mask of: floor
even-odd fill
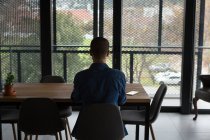
[[[156,140],[210,140],[210,115],[199,115],[197,121],[192,121],[193,115],[182,115],[178,113],[160,113],[159,117],[153,125],[154,133],[155,131]],[[3,124],[3,140],[13,140],[12,129],[11,125],[9,125],[5,124],[4,126]],[[129,135],[124,138],[124,140],[135,140],[135,126],[129,125],[125,125],[128,130]],[[78,112],[74,112],[73,114],[69,119],[71,127],[72,129],[73,127],[78,115]],[[52,136],[43,136],[38,138],[40,139],[38,140],[52,140],[56,139]],[[140,139],[143,140],[144,128],[140,126]]]

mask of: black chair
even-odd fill
[[[203,85],[204,86],[200,88],[195,91],[195,97],[193,99],[194,110],[195,116],[193,119],[194,120],[196,120],[198,115],[197,105],[197,101],[200,99],[207,102],[210,102],[210,75],[201,75],[197,78],[199,78],[199,81],[200,79]]]
[[[49,75],[42,77],[42,79],[40,81],[40,83],[65,83],[65,80],[60,76],[56,76]]]
[[[150,110],[150,116],[149,121],[150,125],[150,129],[152,136],[153,140],[155,140],[154,132],[153,131],[152,124],[157,118],[160,111],[162,102],[167,90],[167,86],[165,84],[161,84],[156,93],[153,99]],[[132,124],[136,125],[136,139],[140,138],[139,137],[139,125],[145,125],[145,110],[122,110],[121,113],[122,119],[125,125],[126,124]]]
[[[10,124],[12,125],[12,129],[14,138],[14,140],[17,140],[17,137],[15,128],[15,124],[18,123],[19,117],[19,110],[17,109],[10,108],[6,109],[2,109],[1,107],[0,111],[1,117],[1,123]]]
[[[124,129],[122,120],[120,114],[119,108],[116,106],[112,104],[92,104],[82,109],[78,117],[77,124],[76,124],[78,129],[75,138],[81,140],[122,140],[125,135],[124,133]]]
[[[57,140],[58,140],[58,132],[60,132],[65,129],[65,121],[60,118],[58,110],[56,103],[51,100],[52,99],[44,98],[30,98],[28,99],[27,99],[21,104],[19,118],[18,127],[19,125],[19,130],[25,133],[25,140],[27,140],[28,135],[29,136],[36,135],[36,136],[41,135],[55,135],[56,139]],[[60,139],[62,139],[62,137],[60,134]]]
[[[69,106],[58,106],[60,117],[64,118],[66,120],[67,124],[66,123],[66,128],[65,132],[67,132],[67,130],[68,128],[69,135],[71,139],[72,140],[71,133],[70,125],[69,124],[68,117],[71,116],[72,112],[72,108]],[[61,76],[57,76],[47,75],[48,76],[44,76],[40,81],[40,83],[65,83],[65,81]],[[67,133],[66,134],[67,139],[68,137]]]

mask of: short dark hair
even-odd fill
[[[90,52],[95,58],[99,59],[103,57],[104,55],[108,53],[109,49],[109,43],[107,39],[102,37],[98,37],[94,38],[91,42],[90,47]]]

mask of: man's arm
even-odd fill
[[[119,90],[120,88],[119,93],[119,95],[118,104],[121,105],[125,104],[127,99],[126,100],[126,95],[125,90],[126,84],[125,75],[122,73],[120,77],[119,86],[120,86]]]
[[[81,100],[81,96],[79,90],[79,77],[76,73],[74,80],[73,84],[74,82],[74,87],[73,91],[71,95],[71,98],[73,102],[80,102]]]

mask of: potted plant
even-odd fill
[[[15,92],[13,88],[14,76],[10,71],[8,74],[7,72],[7,76],[5,80],[4,89],[5,90],[4,95],[8,96],[15,95]]]

